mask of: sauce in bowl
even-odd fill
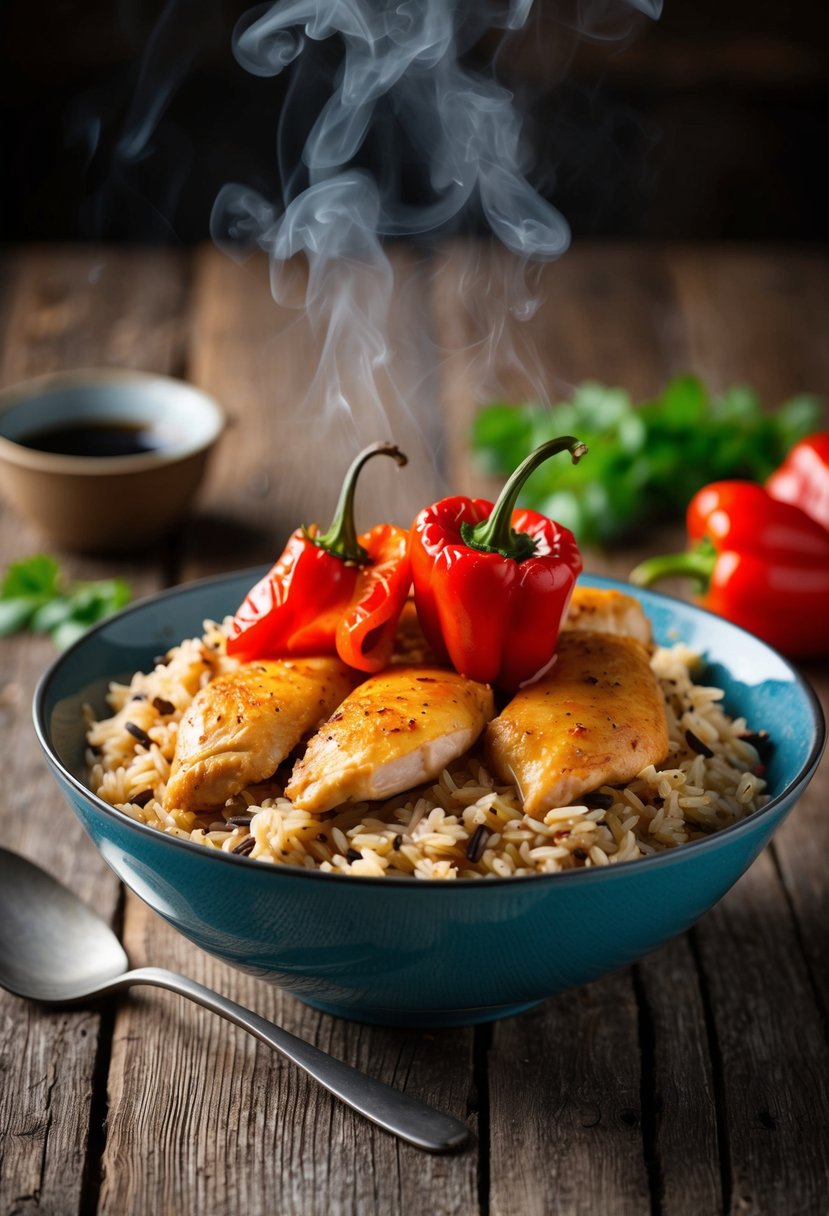
[[[164,446],[161,435],[146,423],[100,419],[90,419],[49,426],[20,437],[17,441],[21,446],[37,451],[67,456],[106,458],[139,455],[156,451]]]

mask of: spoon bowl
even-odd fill
[[[427,1152],[448,1152],[460,1147],[470,1138],[466,1124],[362,1073],[193,980],[159,968],[129,969],[128,959],[116,936],[101,918],[45,871],[21,856],[0,847],[0,986],[18,996],[54,1005],[71,1004],[142,983],[177,992],[242,1027],[298,1065],[341,1100],[379,1126]]]
[[[0,985],[21,997],[56,1004],[79,1000],[97,991],[128,969],[128,959],[116,936],[100,917],[48,873],[19,855],[0,848]]]

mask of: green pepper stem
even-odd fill
[[[329,528],[324,534],[313,536],[306,534],[314,545],[347,562],[365,564],[370,556],[359,542],[354,519],[354,498],[358,477],[364,465],[374,456],[383,455],[392,457],[400,467],[406,465],[408,459],[394,443],[382,441],[368,446],[355,457],[345,476],[333,519]]]
[[[696,593],[704,593],[708,588],[717,558],[717,553],[710,541],[706,539],[694,547],[682,553],[656,556],[645,560],[634,568],[629,576],[631,583],[644,587],[649,587],[665,578],[676,577],[690,578],[694,581]]]
[[[544,443],[529,455],[514,471],[508,480],[488,518],[475,525],[464,523],[461,527],[462,538],[468,546],[482,552],[497,553],[520,562],[532,556],[536,549],[536,543],[529,534],[515,531],[511,525],[511,518],[519,495],[525,483],[534,470],[549,458],[562,451],[569,450],[573,463],[577,463],[588,452],[586,445],[574,436],[563,436]]]

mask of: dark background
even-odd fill
[[[520,95],[536,164],[534,182],[566,215],[576,237],[646,240],[758,239],[824,241],[829,234],[829,162],[826,134],[829,81],[829,7],[819,0],[788,4],[743,0],[667,0],[659,22],[635,17],[599,29],[594,39],[573,33],[568,16],[577,5],[537,0],[529,27],[517,37],[487,36],[466,54],[471,67],[494,64],[497,77]],[[106,3],[101,0],[7,0],[0,10],[0,153],[3,170],[0,235],[5,240],[101,240],[193,242],[207,237],[210,208],[219,186],[231,179],[277,194],[276,125],[291,73],[269,80],[249,76],[234,62],[229,46],[234,20],[251,5],[237,0],[128,0]],[[169,102],[145,146],[124,144],[124,132],[139,129],[149,100],[163,95],[172,81]],[[334,66],[339,49],[334,44],[314,47],[322,66]],[[417,202],[418,181],[404,174],[402,190]]]

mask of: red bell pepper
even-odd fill
[[[354,460],[345,477],[335,515],[329,530],[321,535],[315,525],[295,530],[274,567],[253,587],[235,615],[227,641],[227,653],[244,660],[269,657],[337,654],[345,663],[361,671],[374,672],[385,667],[392,653],[396,629],[411,584],[407,531],[390,524],[379,524],[358,538],[355,527],[353,501],[359,472],[369,459],[379,454],[393,457],[402,466],[408,459],[391,443],[379,443],[366,448]]]
[[[829,432],[824,431],[807,436],[793,447],[782,464],[766,481],[765,488],[776,499],[796,505],[829,530]]]
[[[482,499],[449,497],[422,510],[413,524],[410,552],[418,620],[433,651],[467,677],[510,692],[544,673],[553,659],[560,627],[583,562],[572,532],[535,511],[515,509],[515,502],[525,481],[536,467],[551,456],[567,448],[575,464],[588,450],[576,437],[565,436],[542,445],[515,470],[495,504]]]
[[[829,654],[829,532],[797,506],[773,498],[764,487],[752,482],[722,481],[706,486],[691,499],[685,520],[691,548],[686,553],[648,559],[631,572],[631,581],[646,587],[665,577],[690,577],[697,583],[699,603],[750,631],[788,655],[801,658]]]

